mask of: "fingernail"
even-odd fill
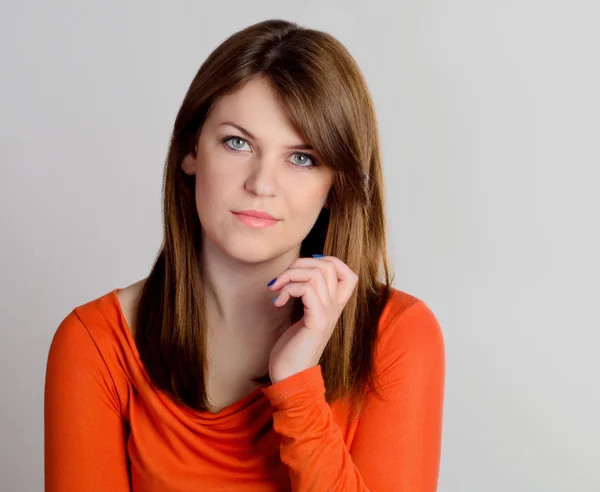
[[[267,286],[269,287],[274,284],[277,278],[277,277],[275,278],[268,283]]]
[[[313,258],[321,258],[325,256],[321,254],[315,254],[311,256],[313,256]]]
[[[276,295],[272,301],[272,304],[275,302],[278,297],[278,295]]]

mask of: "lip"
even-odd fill
[[[279,220],[268,214],[268,213],[255,210],[244,210],[240,211],[233,211],[234,214],[243,215],[258,218],[258,219]]]
[[[240,222],[249,227],[254,228],[265,228],[273,226],[279,222],[279,219],[269,218],[264,218],[259,216],[247,214],[245,210],[244,213],[238,212],[232,212],[233,216]],[[261,214],[271,217],[271,216],[265,213]]]

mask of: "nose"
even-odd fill
[[[256,157],[256,158],[252,160],[249,174],[245,182],[245,189],[251,193],[260,196],[275,196],[277,187],[277,167],[278,163],[275,158]]]

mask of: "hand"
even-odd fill
[[[333,255],[319,258],[298,258],[268,288],[279,293],[273,303],[276,307],[284,306],[291,297],[301,298],[304,308],[304,316],[284,332],[271,349],[269,363],[269,374],[273,384],[301,371],[317,365],[331,336],[344,307],[350,298],[359,278],[345,263]]]

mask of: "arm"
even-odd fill
[[[282,436],[280,452],[281,459],[289,468],[292,491],[309,491],[436,492],[440,459],[445,365],[444,341],[440,327],[434,315],[422,301],[391,320],[392,325],[386,330],[380,354],[376,363],[380,394],[384,397],[383,401],[369,393],[350,450],[346,447],[340,430],[324,397],[325,387],[319,365],[289,377],[263,390],[276,408],[273,417],[275,430]]]
[[[121,416],[118,397],[114,383],[101,355],[85,326],[73,310],[62,322],[55,333],[50,347],[46,371],[44,414],[45,444],[45,491],[50,492],[91,492],[95,491],[128,492],[130,488],[127,468],[125,427]]]

